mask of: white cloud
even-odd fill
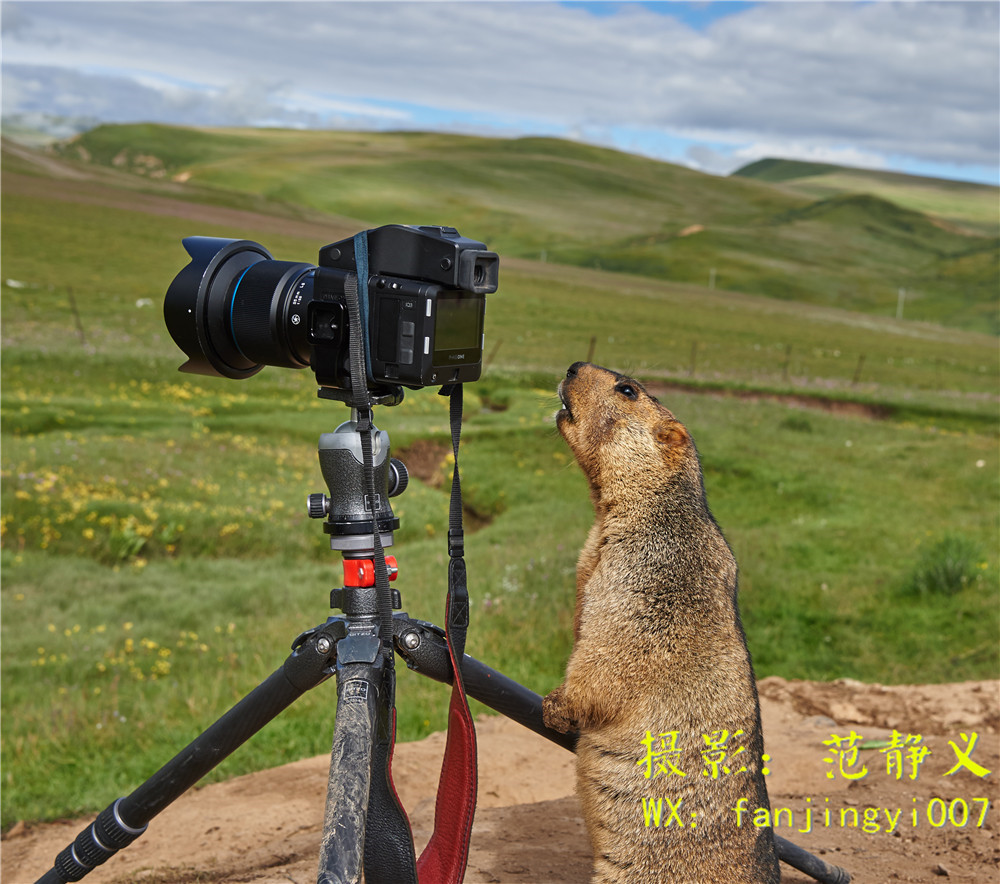
[[[290,125],[418,125],[448,119],[470,128],[494,125],[520,132],[611,133],[622,127],[709,142],[720,156],[726,144],[754,156],[762,145],[782,155],[860,157],[868,165],[881,165],[889,155],[926,161],[996,167],[1000,143],[1000,30],[996,3],[763,3],[713,21],[701,31],[637,4],[620,4],[610,16],[550,3],[41,2],[4,4],[4,111],[54,111],[76,103],[78,113],[126,119],[255,124],[264,119]]]

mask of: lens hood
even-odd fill
[[[260,244],[251,241],[195,236],[184,238],[183,244],[191,258],[190,263],[178,273],[168,288],[164,302],[164,318],[171,337],[189,359],[179,370],[186,372],[237,379],[247,378],[259,371],[264,364],[254,362],[241,353],[232,337],[227,314],[227,299],[235,283],[248,267],[258,262],[272,259],[270,253]]]

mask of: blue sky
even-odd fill
[[[696,30],[702,30],[713,21],[744,11],[759,3],[736,0],[713,0],[713,2],[668,2],[649,0],[649,2],[638,2],[634,4],[659,14],[677,18]],[[614,15],[622,4],[618,2],[605,2],[605,0],[568,0],[560,5],[585,11],[597,17],[604,17]]]
[[[0,5],[3,28],[3,115],[29,122],[69,119],[66,130],[95,121],[123,122],[149,120],[181,124],[439,130],[500,136],[549,135],[611,146],[721,174],[768,155],[1000,183],[1000,5],[995,2],[550,3],[546,2],[243,2],[55,2],[15,0]]]

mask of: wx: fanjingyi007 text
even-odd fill
[[[750,807],[748,798],[739,798],[733,808],[737,826],[750,825],[759,828],[782,828],[807,833],[816,828],[857,828],[869,834],[883,832],[890,834],[902,827],[916,828],[925,824],[937,829],[948,826],[957,828],[982,827],[987,817],[990,801],[986,797],[965,799],[959,797],[948,800],[936,797],[921,804],[915,797],[911,808],[856,807],[831,808],[827,797],[822,806],[814,806],[811,798],[806,798],[806,809]],[[662,827],[697,828],[699,812],[682,810],[683,800],[642,798],[643,816],[646,827]]]

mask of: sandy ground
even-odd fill
[[[1000,834],[997,803],[1000,796],[1000,682],[886,687],[855,682],[811,683],[769,678],[759,684],[767,750],[772,758],[768,782],[773,810],[785,809],[777,834],[849,871],[858,884],[952,880],[981,884],[1000,882]],[[304,884],[315,881],[328,766],[325,755],[189,792],[152,821],[146,835],[86,878],[87,882],[253,882],[257,884]],[[573,755],[512,722],[491,716],[478,722],[480,770],[479,799],[466,882],[581,884],[589,879],[589,849],[573,788]],[[398,745],[394,764],[395,782],[411,820],[418,851],[429,837],[444,734],[435,734],[422,741]],[[15,825],[2,843],[2,881],[11,884],[34,881],[89,820],[84,819],[40,825]],[[887,755],[876,748],[863,750],[848,775],[867,767],[865,777],[849,780],[824,759],[834,757],[822,741],[856,732],[868,740],[889,740],[894,731],[920,736],[929,751],[913,780],[905,770],[900,780],[887,770]],[[958,763],[974,732],[978,736],[967,766],[945,775]],[[812,879],[783,865],[785,884],[808,884]],[[874,820],[864,832],[865,812]],[[805,810],[815,808],[809,827]]]

